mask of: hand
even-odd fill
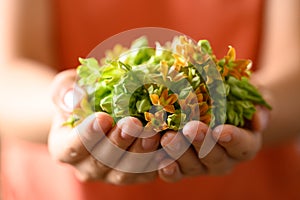
[[[173,163],[160,170],[159,173],[160,178],[166,181],[171,182],[177,181],[185,177],[203,175],[221,175],[229,173],[234,167],[241,162],[253,159],[262,146],[262,136],[261,132],[266,128],[269,112],[267,109],[261,107],[257,107],[257,111],[253,118],[251,130],[243,129],[227,124],[216,127],[214,130],[210,130],[204,123],[197,121],[192,121],[185,125],[181,134],[173,131],[168,131],[161,139],[161,143],[171,158],[176,159]],[[176,152],[190,144],[191,141],[191,146],[177,159]],[[203,147],[204,137],[208,145]],[[216,143],[210,151],[206,152],[214,143]]]
[[[78,178],[83,181],[92,180],[99,180],[105,182],[116,184],[129,184],[147,182],[157,178],[157,171],[147,172],[142,172],[147,170],[148,164],[153,158],[149,157],[138,163],[128,152],[145,153],[155,151],[158,147],[160,139],[159,133],[147,138],[134,138],[144,132],[141,122],[135,118],[129,117],[123,119],[118,122],[116,126],[113,126],[113,120],[107,113],[95,113],[88,117],[76,127],[72,129],[66,126],[61,126],[73,109],[67,102],[74,84],[76,74],[74,70],[68,70],[57,75],[53,82],[52,93],[54,103],[58,109],[53,121],[52,128],[49,137],[49,151],[53,158],[61,162],[68,163],[74,167]],[[83,95],[84,97],[84,92],[79,92],[75,89],[74,106],[76,107]],[[143,173],[127,173],[116,169],[124,168],[131,172],[138,170]]]

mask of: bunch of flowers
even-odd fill
[[[221,59],[216,58],[208,41],[200,40],[197,44],[184,36],[180,36],[162,46],[157,42],[155,48],[149,46],[146,37],[141,37],[134,41],[129,49],[116,44],[112,51],[108,51],[100,63],[95,58],[79,59],[81,64],[77,69],[78,79],[77,84],[86,91],[86,97],[81,102],[79,107],[75,109],[65,124],[75,126],[86,117],[94,112],[100,111],[108,113],[117,121],[125,116],[132,116],[137,118],[148,128],[158,132],[168,129],[179,130],[188,122],[192,120],[199,120],[213,127],[222,123],[226,123],[241,127],[245,126],[246,122],[252,119],[257,104],[271,108],[258,91],[249,81],[251,61],[246,59],[240,60],[236,58],[235,49],[230,46],[227,54]]]

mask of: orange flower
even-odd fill
[[[155,105],[162,106],[164,110],[170,113],[174,113],[175,111],[174,105],[173,105],[177,100],[177,95],[175,94],[168,94],[168,89],[164,89],[160,96],[160,97],[156,94],[151,94],[150,97],[152,104]]]
[[[200,117],[200,121],[208,125],[211,121],[211,114],[207,113],[205,115],[201,115]]]
[[[165,111],[163,110],[159,110],[161,111],[158,111],[153,114],[149,112],[144,112],[145,120],[149,122],[146,124],[145,128],[149,129],[153,129],[154,131],[159,132],[168,129],[169,127],[166,122],[165,119]]]
[[[183,99],[179,100],[179,101],[181,108],[185,114],[185,111],[189,112],[188,116],[189,118],[189,120],[199,120],[199,116],[200,117],[200,121],[207,123],[210,121],[210,117],[208,113],[208,111],[210,107],[207,102],[204,102],[203,99],[203,95],[200,88],[197,88],[194,95],[191,91],[185,99]]]
[[[222,77],[224,77],[228,75],[229,71],[228,67],[226,66],[223,67]]]
[[[249,77],[249,73],[248,70],[251,66],[252,62],[249,60],[236,60],[236,54],[235,49],[231,46],[229,46],[229,49],[226,56],[224,57],[225,59],[225,64],[223,68],[223,71],[222,76],[224,77],[228,75],[229,74],[234,77],[240,80],[242,76],[243,77]]]

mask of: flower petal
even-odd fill
[[[150,99],[153,105],[158,105],[159,97],[157,94],[151,94],[150,97]]]
[[[227,58],[230,60],[235,60],[236,54],[235,49],[231,46],[229,46],[229,49],[227,53]]]
[[[174,113],[175,111],[175,109],[173,105],[166,105],[165,107],[164,105],[164,110],[170,113]]]
[[[211,116],[208,112],[207,114],[200,116],[200,121],[206,123],[204,124],[209,124],[211,120]]]
[[[173,94],[169,95],[166,101],[167,106],[168,105],[171,105],[175,103],[177,100],[178,99],[176,94]]]
[[[168,72],[169,67],[166,61],[161,61],[160,66],[160,71],[162,74],[164,82],[165,80],[166,82],[166,79]]]
[[[167,100],[168,98],[168,89],[164,89],[162,93],[161,94],[160,98],[159,98],[161,102],[163,102]]]
[[[152,113],[146,112],[145,111],[144,116],[146,121],[151,122],[151,121],[154,117],[154,115]]]

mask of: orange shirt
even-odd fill
[[[58,27],[58,32],[59,50],[62,69],[76,67],[78,64],[78,57],[84,57],[98,44],[104,40],[116,34],[126,30],[141,27],[160,27],[172,29],[183,33],[191,37],[196,40],[203,39],[209,39],[217,56],[223,56],[227,51],[227,46],[231,45],[235,47],[238,53],[238,57],[245,58],[249,58],[255,61],[260,39],[261,31],[263,4],[261,0],[211,0],[207,1],[203,0],[191,0],[187,1],[179,0],[130,0],[126,1],[122,0],[98,1],[94,0],[65,0],[63,1],[55,0],[56,15],[56,20]]]
[[[295,142],[261,151],[254,160],[240,164],[230,175],[219,177],[210,177],[204,176],[186,179],[174,184],[165,183],[159,180],[146,184],[126,186],[114,186],[100,182],[88,183],[81,183],[77,181],[70,166],[53,162],[49,156],[45,145],[37,144],[21,141],[5,141],[3,145],[2,160],[2,177],[5,199],[56,200],[65,200],[128,199],[133,200],[143,199],[147,200],[160,199],[239,199],[300,199],[300,192],[298,192],[300,173],[300,151]],[[258,53],[261,31],[261,23],[264,3],[259,0],[211,0],[207,1],[197,0],[186,1],[176,0],[113,0],[107,1],[85,0],[55,0],[57,32],[61,69],[77,67],[77,57],[84,57],[99,43],[109,37],[122,31],[137,27],[152,26],[168,28],[176,30],[190,36],[196,40],[204,38],[210,41],[218,57],[225,54],[229,44],[235,47],[240,58],[250,58],[255,62]]]

